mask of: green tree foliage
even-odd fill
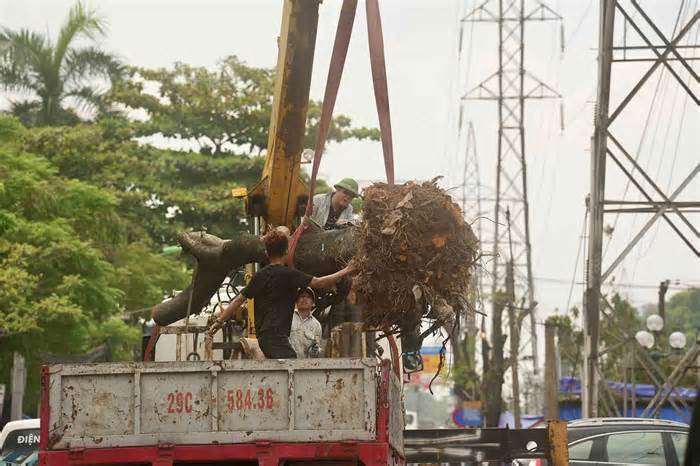
[[[630,355],[630,345],[637,345],[633,338],[636,332],[645,328],[645,319],[650,312],[642,313],[617,294],[610,297],[611,310],[604,301],[600,304],[604,314],[601,316],[600,347],[605,353],[601,360],[603,373],[607,379],[621,381],[624,377],[624,363]],[[688,340],[687,348],[696,340],[700,326],[700,289],[694,288],[673,295],[666,304],[666,318],[665,329],[667,334],[674,331],[685,332]],[[546,320],[558,326],[559,341],[558,345],[566,375],[579,376],[583,342],[581,330],[572,324],[580,312],[574,308],[569,315],[552,316]],[[668,344],[667,335],[657,335],[655,345],[650,351],[637,346],[637,351],[646,351],[667,376],[677,364],[683,353],[672,353]],[[636,374],[638,383],[654,383],[638,362]],[[680,384],[690,386],[695,383],[693,374],[688,374]],[[656,306],[651,307],[656,313]]]
[[[173,69],[158,69],[130,68],[129,77],[115,84],[106,98],[112,103],[132,111],[139,110],[148,115],[146,121],[134,124],[139,136],[147,136],[155,134],[186,140],[195,140],[204,151],[219,155],[236,148],[259,154],[266,150],[274,87],[274,70],[250,67],[233,55],[222,60],[213,72],[205,68],[176,63]],[[334,118],[328,136],[328,141],[342,141],[350,138],[379,140],[378,129],[352,127],[350,118],[340,114]],[[315,142],[321,110],[320,102],[311,101],[309,105],[305,147],[313,148]]]
[[[79,118],[75,110],[67,105],[70,101],[86,108],[96,108],[100,106],[100,92],[94,81],[101,79],[113,79],[121,75],[123,69],[115,57],[92,45],[78,46],[77,42],[83,39],[93,40],[105,33],[105,24],[94,11],[88,9],[80,2],[73,6],[55,41],[41,34],[24,29],[14,31],[4,27],[0,33],[0,84],[5,90],[31,95],[29,99],[12,102],[12,111],[26,126],[39,126],[77,123]]]
[[[27,359],[29,369],[28,407],[35,405],[38,392],[39,352],[81,353],[110,340],[115,358],[131,359],[133,346],[140,338],[140,329],[128,326],[120,317],[125,310],[146,307],[163,298],[163,291],[184,286],[187,281],[184,268],[174,260],[152,253],[147,236],[138,240],[128,237],[128,232],[134,230],[129,219],[119,215],[119,198],[109,190],[60,175],[51,160],[24,150],[22,142],[35,130],[25,130],[16,119],[0,116],[0,346],[0,379],[8,380],[13,351],[20,351]]]
[[[248,227],[240,221],[245,218],[243,201],[231,197],[230,189],[241,186],[252,187],[260,178],[264,162],[264,157],[230,154],[223,158],[199,153],[157,149],[147,145],[142,145],[131,139],[134,132],[127,121],[117,120],[101,120],[98,124],[84,124],[69,128],[44,128],[31,131],[22,139],[26,150],[45,156],[57,167],[62,176],[79,179],[109,190],[116,198],[120,215],[128,220],[125,234],[132,240],[148,237],[160,247],[173,244],[179,231],[203,228],[216,235],[229,238]]]
[[[643,327],[643,323],[636,308],[618,294],[614,294],[610,300],[612,309],[604,305],[600,305],[602,310],[600,336],[601,348],[612,348],[618,346],[623,340],[633,338],[636,332]],[[608,380],[624,380],[623,364],[627,352],[623,345],[616,350],[608,351],[601,360],[603,372]]]
[[[623,380],[623,363],[626,356],[625,347],[619,343],[630,340],[643,324],[638,312],[631,304],[619,295],[615,293],[611,298],[604,297],[601,303],[602,313],[600,323],[600,350],[605,351],[604,355],[600,360],[602,371],[606,379],[619,381]],[[574,325],[574,321],[579,318],[580,311],[576,308],[572,308],[568,315],[562,315],[552,316],[547,319],[548,323],[555,324],[558,328],[558,345],[564,368],[567,372],[562,374],[568,376],[580,376],[580,367],[582,360],[583,335],[581,329]],[[608,308],[606,303],[607,299],[613,309]]]
[[[554,315],[550,316],[546,319],[546,323],[557,327],[558,346],[562,364],[562,371],[561,376],[577,376],[582,359],[581,349],[583,346],[583,336],[581,331],[575,328],[572,317],[575,319],[578,313],[578,309],[573,309],[570,315]]]
[[[695,341],[700,330],[700,288],[693,288],[688,290],[679,292],[671,296],[666,305],[666,327],[669,333],[675,331],[681,331],[686,334],[688,345]]]

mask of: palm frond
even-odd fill
[[[43,35],[24,29],[16,31],[5,28],[0,32],[0,44],[2,44],[2,52],[0,56],[3,62],[8,63],[12,63],[19,67],[27,67],[25,66],[37,67],[40,62],[50,59],[51,52]]]
[[[5,51],[9,48],[10,44],[10,42],[3,31],[1,32],[0,33],[0,56],[4,55]]]
[[[10,104],[10,112],[20,120],[25,126],[30,127],[37,126],[40,119],[40,114],[42,106],[40,101],[34,100],[21,100],[19,101],[12,101]]]
[[[2,44],[2,53],[0,53],[0,85],[6,89],[19,91],[28,90],[38,91],[41,87],[36,79],[37,75],[43,74],[50,67],[51,59],[51,52],[44,36],[24,29],[17,31],[3,29],[0,33],[0,44]]]
[[[82,110],[88,110],[102,107],[101,106],[101,98],[102,94],[96,89],[94,87],[86,86],[81,87],[70,90],[63,95],[66,97],[75,99]]]
[[[6,90],[14,92],[24,92],[30,90],[35,90],[35,83],[26,75],[28,74],[18,72],[17,68],[10,65],[0,64],[0,86]]]
[[[74,84],[88,78],[107,78],[114,81],[123,77],[126,73],[126,69],[116,56],[103,51],[95,47],[85,47],[78,49],[70,49],[67,53],[66,59],[63,68],[63,78],[67,83]]]
[[[94,40],[99,35],[105,35],[106,25],[94,10],[89,9],[79,0],[71,9],[67,21],[60,30],[54,51],[54,66],[59,67],[62,63],[70,46],[73,41],[81,36]]]

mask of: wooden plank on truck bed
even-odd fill
[[[206,361],[151,363],[127,363],[55,365],[49,367],[49,449],[92,448],[156,445],[160,443],[183,444],[236,443],[260,440],[293,442],[310,441],[374,440],[376,435],[378,371],[376,359],[334,359]]]

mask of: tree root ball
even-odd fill
[[[459,208],[445,190],[437,187],[436,179],[428,182],[393,185],[378,183],[365,189],[363,221],[355,235],[357,251],[355,257],[359,272],[352,282],[360,303],[364,304],[364,322],[369,327],[384,328],[400,325],[404,327],[418,324],[423,317],[431,317],[443,323],[453,320],[460,311],[466,308],[466,294],[478,255],[478,241]]]

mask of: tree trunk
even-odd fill
[[[154,306],[152,316],[158,325],[164,326],[186,317],[189,305],[191,314],[198,314],[206,306],[229,272],[248,263],[266,263],[267,259],[261,238],[245,233],[231,240],[225,240],[203,232],[180,233],[178,240],[184,251],[195,256],[197,263],[193,276],[193,283],[172,299]],[[294,266],[300,270],[315,276],[323,276],[339,270],[352,258],[355,252],[354,228],[325,231],[310,229],[303,234],[298,242],[294,259]]]
[[[502,316],[504,308],[504,304],[501,297],[497,295],[495,298],[492,317],[492,346],[488,369],[484,371],[482,393],[485,398],[484,403],[484,422],[485,427],[498,427],[502,406],[502,389],[504,374],[504,349],[506,337],[503,335],[502,326]]]

